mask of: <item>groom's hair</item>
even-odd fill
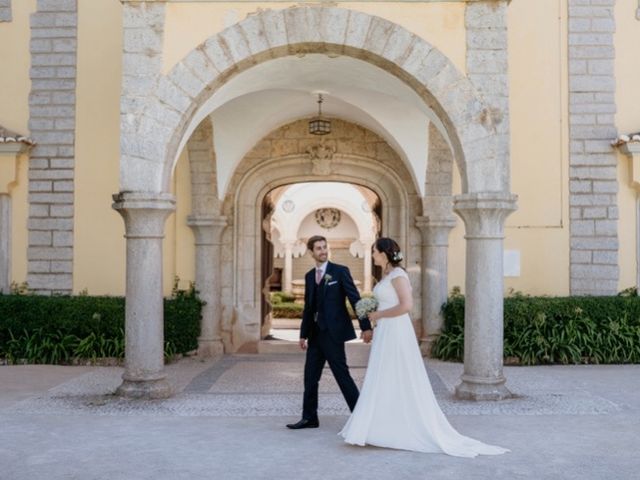
[[[316,242],[323,241],[326,243],[327,241],[325,237],[320,235],[316,235],[311,237],[310,237],[307,242],[307,248],[309,251],[313,251],[314,245]]]

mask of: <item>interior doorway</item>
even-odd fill
[[[302,182],[280,186],[268,192],[264,197],[262,205],[262,256],[261,264],[262,292],[261,339],[285,342],[297,342],[304,300],[304,275],[316,265],[306,249],[306,241],[313,235],[322,235],[328,239],[329,261],[348,266],[361,295],[370,295],[376,280],[380,278],[380,271],[372,264],[371,249],[382,228],[382,203],[380,198],[373,190],[356,184],[339,182]],[[353,327],[359,327],[356,320]]]

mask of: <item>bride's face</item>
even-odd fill
[[[388,262],[388,261],[385,254],[381,252],[376,249],[375,244],[372,248],[372,257],[375,265],[382,267],[385,267]]]

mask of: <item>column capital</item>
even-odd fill
[[[517,209],[517,195],[505,192],[478,192],[459,195],[454,197],[454,211],[463,219],[466,229],[465,239],[475,239],[479,238],[486,239],[501,239],[504,235],[504,223],[507,217]]]
[[[228,220],[226,216],[208,215],[191,215],[187,217],[187,224],[194,232],[196,245],[219,245],[223,233],[228,224]]]
[[[175,200],[174,196],[168,193],[144,192],[120,192],[112,196],[114,202],[111,207],[120,213],[124,220],[125,224],[125,238],[164,238],[164,224],[168,216],[175,211]]]
[[[448,237],[450,232],[456,225],[456,218],[453,216],[441,217],[417,216],[415,225],[421,231],[424,244],[428,246],[448,246]]]

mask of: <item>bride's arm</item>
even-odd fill
[[[410,283],[407,278],[401,276],[390,280],[398,296],[399,300],[398,304],[388,309],[376,311],[369,314],[369,319],[373,321],[384,318],[396,317],[410,312],[413,306],[413,302]]]

